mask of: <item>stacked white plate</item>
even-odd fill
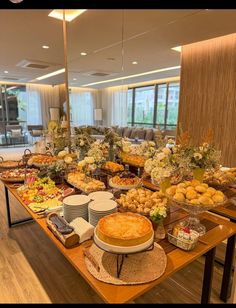
[[[84,195],[71,195],[73,196],[69,196],[63,199],[63,215],[65,219],[67,222],[71,222],[73,220],[78,217],[82,217],[83,219],[88,220],[88,205],[90,201],[90,199],[88,196]]]
[[[114,196],[111,192],[103,191],[95,191],[97,192],[93,192],[88,195],[88,196],[91,200],[98,201],[108,200],[113,198]]]
[[[117,212],[117,204],[115,201],[107,199],[108,200],[98,201],[94,201],[90,202],[88,207],[89,223],[93,225],[94,226],[96,226],[100,218],[101,219],[103,217],[113,213]]]

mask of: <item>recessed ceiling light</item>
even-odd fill
[[[175,66],[173,67],[169,67],[155,70],[141,73],[127,76],[115,78],[114,79],[106,80],[98,82],[91,83],[83,85],[84,87],[93,85],[106,83],[115,81],[128,79],[137,77],[152,74],[166,71],[178,69],[181,67],[179,66]]]
[[[137,61],[133,61],[133,62],[131,63],[135,65],[139,63]]]
[[[15,3],[19,3],[23,1],[24,0],[10,0],[10,2]]]
[[[88,54],[86,52],[82,52],[80,53],[82,56],[86,56]]]
[[[6,74],[9,72],[6,70],[3,72]]]
[[[65,12],[65,20],[69,22],[73,20],[80,15],[86,11],[86,9],[66,9]],[[48,16],[58,19],[63,20],[63,10],[61,9],[56,9],[52,11],[51,11]]]
[[[176,52],[181,52],[182,48],[182,46],[179,46],[171,48],[173,50],[178,51]]]
[[[42,48],[45,49],[49,49],[49,46],[45,45],[43,45]]]
[[[48,74],[35,78],[38,80],[41,80],[54,76],[65,72],[65,68],[58,70]]]
[[[73,78],[74,81],[78,80],[76,79],[78,78]]]

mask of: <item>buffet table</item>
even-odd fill
[[[161,240],[158,242],[164,250],[167,256],[167,266],[163,275],[159,278],[152,282],[138,285],[121,286],[113,285],[99,281],[92,276],[87,269],[84,258],[83,249],[88,247],[92,244],[92,240],[87,241],[79,245],[69,249],[64,246],[53,234],[48,228],[46,222],[46,218],[42,218],[37,214],[33,213],[21,200],[12,184],[8,184],[4,183],[6,196],[7,215],[9,227],[13,226],[10,210],[9,193],[13,195],[39,225],[60,251],[101,298],[107,303],[123,303],[131,301],[143,294],[176,272],[201,256],[206,255],[202,290],[201,303],[208,303],[210,300],[211,288],[214,265],[214,259],[216,246],[226,239],[234,240],[236,232],[236,226],[234,223],[227,221],[207,212],[202,214],[201,216],[207,229],[207,233],[201,237],[196,246],[192,251],[184,251],[169,243],[167,239]],[[171,208],[170,213],[164,222],[166,230],[173,224],[183,219],[188,215],[185,211],[175,208]]]

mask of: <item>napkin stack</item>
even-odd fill
[[[74,232],[79,235],[80,241],[79,239],[79,243],[81,243],[91,238],[93,238],[92,237],[94,233],[94,226],[81,217],[77,217],[68,224],[74,228]]]

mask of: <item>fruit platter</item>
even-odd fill
[[[23,185],[18,188],[17,191],[18,194],[26,206],[27,205],[34,212],[39,212],[47,209],[54,208],[58,207],[63,205],[61,199],[63,195],[64,190],[57,187],[56,186],[54,181],[47,177],[43,178],[37,178],[34,182],[29,185]]]
[[[32,177],[36,178],[37,175],[39,171],[38,169],[30,168],[17,168],[15,169],[11,169],[3,171],[0,174],[0,180],[2,180],[4,182],[15,183],[20,182],[24,182],[27,177]]]

